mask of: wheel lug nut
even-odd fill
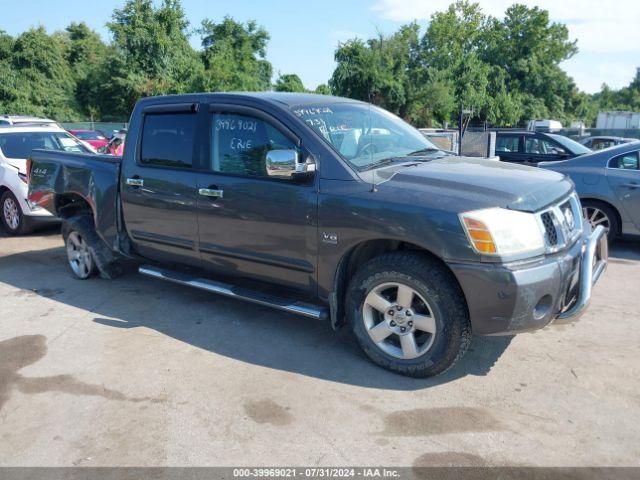
[[[413,326],[413,322],[411,321],[409,321],[408,324],[409,327],[412,327]]]
[[[411,316],[412,314],[413,313],[409,310],[406,310],[405,314],[407,315],[405,316]]]
[[[395,312],[394,313],[394,309],[393,311],[392,309],[388,311],[388,314],[391,316],[393,316]]]
[[[394,327],[396,326],[396,322],[395,321],[391,321],[390,324],[393,328]]]
[[[400,311],[404,308],[403,307],[399,305],[395,308],[399,311]]]
[[[406,330],[406,328],[405,327],[401,327],[401,332],[405,332]]]

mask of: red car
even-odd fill
[[[108,144],[109,140],[106,138],[102,132],[93,130],[67,130],[74,136],[83,141],[88,143],[96,149],[103,147]]]

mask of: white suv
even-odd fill
[[[57,220],[50,213],[30,203],[27,199],[27,183],[26,160],[32,150],[36,148],[50,149],[70,152],[93,153],[77,139],[58,126],[54,125],[0,125],[0,222],[8,233],[14,235],[27,233],[40,223]]]

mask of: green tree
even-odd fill
[[[307,92],[299,76],[295,74],[281,74],[276,80],[274,87],[274,91],[285,92]]]
[[[201,36],[203,50],[200,55],[205,69],[200,76],[198,87],[205,91],[228,91],[232,90],[255,91],[268,90],[271,86],[272,66],[266,59],[266,49],[269,38],[268,33],[253,21],[242,24],[227,16],[219,24],[205,18],[199,31]]]
[[[330,95],[332,94],[331,90],[327,84],[321,84],[316,87],[314,93],[324,95]]]
[[[101,107],[101,85],[104,80],[103,76],[108,73],[105,64],[111,49],[103,42],[98,33],[90,29],[83,21],[82,23],[71,23],[65,30],[66,35],[65,40],[67,44],[66,53],[69,66],[75,82],[75,95],[81,112],[92,120],[102,116]]]
[[[373,102],[409,120],[420,111],[415,105],[428,94],[421,82],[420,72],[417,68],[419,51],[419,26],[415,23],[401,27],[399,31],[388,37],[381,34],[365,42],[359,39],[350,40],[340,45],[335,54],[337,66],[329,82],[330,89],[334,94]]]
[[[578,52],[576,42],[569,40],[568,31],[565,25],[550,21],[548,11],[535,7],[530,8],[520,4],[515,4],[507,9],[503,20],[491,19],[488,23],[482,49],[484,61],[498,68],[504,73],[503,80],[508,91],[517,92],[522,95],[521,101],[523,106],[520,122],[537,117],[553,117],[567,122],[575,118],[576,112],[571,108],[581,102],[577,97],[578,92],[572,79],[558,65]]]
[[[188,23],[179,0],[163,0],[160,6],[155,8],[151,0],[128,0],[123,7],[114,11],[112,21],[107,25],[113,36],[113,49],[107,57],[106,63],[100,67],[105,79],[101,87],[103,92],[101,105],[101,110],[105,111],[104,106],[110,105],[110,115],[117,117],[128,116],[137,100],[144,96],[193,91],[202,66],[197,54],[190,46],[187,33]]]
[[[66,46],[60,35],[48,35],[43,27],[31,29],[21,34],[14,40],[4,33],[0,35],[0,63],[3,79],[0,89],[0,108],[7,113],[29,114],[52,117],[61,121],[74,120],[79,117],[78,106],[74,93],[75,83],[66,60]]]

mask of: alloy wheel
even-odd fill
[[[584,206],[583,209],[583,216],[585,220],[589,222],[594,229],[599,225],[603,226],[608,233],[611,226],[610,220],[607,214],[603,211],[596,207],[590,206]]]
[[[20,220],[20,213],[17,204],[11,196],[7,196],[3,204],[3,214],[6,225],[13,231],[17,230],[19,228]]]
[[[407,360],[414,359],[426,353],[433,344],[436,332],[436,320],[433,309],[429,305],[426,299],[411,287],[405,284],[394,282],[387,282],[377,286],[370,291],[365,298],[362,310],[365,327],[370,338],[382,351],[396,358]]]
[[[77,276],[82,279],[88,278],[92,273],[94,265],[92,255],[87,243],[81,235],[78,232],[74,231],[69,234],[67,241],[67,254],[70,267]]]

